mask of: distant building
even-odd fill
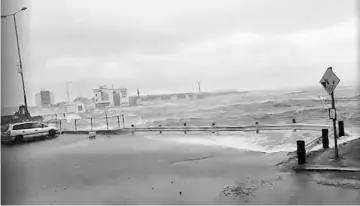
[[[102,86],[98,89],[94,89],[94,93],[95,95],[94,99],[95,107],[98,108],[113,107],[117,107],[128,106],[129,104],[129,98],[127,94],[127,88],[115,89],[106,88],[105,86]]]
[[[82,113],[86,112],[86,105],[84,103],[80,102],[70,102],[65,104],[65,112],[68,113]]]
[[[47,108],[54,104],[54,97],[53,93],[47,90],[44,89],[39,92],[40,93],[35,94],[36,104],[37,107],[43,108]]]

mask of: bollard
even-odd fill
[[[254,123],[256,124],[256,133],[259,134],[258,123],[259,122]]]
[[[92,123],[92,118],[90,118],[91,122],[90,121],[91,125],[90,124],[91,128],[91,132],[92,130],[92,125],[93,121]]]
[[[305,164],[306,162],[306,157],[305,142],[304,140],[299,140],[295,141],[297,142],[297,150],[298,164],[301,165]]]
[[[323,147],[324,149],[328,149],[329,147],[328,131],[328,129],[322,129],[322,141]]]
[[[187,134],[187,131],[185,129],[184,134]],[[184,126],[186,129],[186,123],[185,121]]]
[[[162,134],[162,133],[161,129],[159,133]],[[161,125],[158,126],[161,127]]]
[[[215,127],[215,122],[213,122],[212,125],[212,127]],[[215,133],[214,129],[212,132],[213,133]]]
[[[117,116],[118,126],[120,129],[120,120],[119,116]]]
[[[92,131],[90,132],[89,133],[89,139],[96,139],[96,131]]]
[[[77,122],[75,118],[75,131],[77,131],[77,126],[76,122]]]
[[[344,136],[345,136],[344,123],[343,121],[338,121],[338,123],[339,133],[338,138]]]

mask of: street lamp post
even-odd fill
[[[25,111],[26,115],[29,115],[28,110],[26,94],[25,87],[24,79],[23,75],[23,71],[21,58],[19,42],[17,27],[16,20],[16,14],[27,9],[27,7],[23,7],[22,9],[12,14],[4,15],[1,16],[1,18],[5,18],[9,16],[13,16],[16,37],[17,45],[19,60],[19,65],[20,69],[19,72],[21,76],[23,91],[25,107]]]

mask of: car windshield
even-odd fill
[[[9,125],[4,125],[2,126],[1,127],[1,133],[4,133],[5,132],[9,129]]]

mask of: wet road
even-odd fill
[[[56,139],[8,147],[2,147],[2,204],[360,204],[360,191],[320,185],[313,181],[306,175],[279,172],[273,165],[284,157],[280,155],[265,155],[261,153],[240,151],[223,147],[180,144],[167,141],[150,140],[139,136],[100,136],[95,140],[89,140],[86,135],[63,135]],[[241,190],[237,189],[237,195],[235,199],[225,196],[222,191],[227,186],[237,187],[250,192],[238,194]]]

